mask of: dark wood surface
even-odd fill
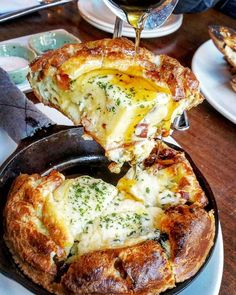
[[[182,132],[175,132],[174,137],[192,157],[209,182],[214,192],[218,204],[224,240],[224,271],[222,283],[220,291],[220,295],[236,295],[236,126],[220,114],[205,101],[199,106],[189,112],[191,127],[188,131]],[[0,41],[35,33],[59,28],[63,28],[75,35],[79,37],[82,41],[99,39],[112,36],[110,34],[99,30],[90,25],[82,19],[79,14],[75,2],[64,6],[46,10],[5,23],[0,25]],[[149,39],[143,39],[141,45],[149,49],[155,53],[165,53],[176,58],[184,65],[190,67],[192,57],[197,48],[204,42],[209,39],[207,28],[208,24],[218,24],[227,25],[236,28],[236,21],[215,10],[212,9],[207,12],[184,16],[184,21],[182,27],[176,32],[166,37]],[[32,93],[29,98],[34,99]]]

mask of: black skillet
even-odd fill
[[[62,172],[69,177],[86,174],[102,179],[111,183],[116,184],[118,179],[126,172],[128,167],[124,167],[121,174],[112,174],[107,168],[108,162],[104,155],[103,149],[94,141],[86,141],[80,136],[84,133],[82,127],[73,127],[54,125],[47,117],[37,110],[33,104],[12,84],[4,71],[0,69],[0,124],[19,145],[15,151],[3,164],[0,168],[0,217],[1,221],[0,226],[0,272],[18,282],[31,291],[36,294],[45,295],[50,293],[31,281],[28,277],[24,276],[14,262],[3,240],[4,229],[3,222],[3,210],[7,197],[8,192],[13,180],[21,173],[26,173],[31,174],[36,173],[47,174],[51,169],[56,169]],[[216,236],[215,237],[214,246],[216,241],[218,232],[218,212],[215,200],[212,192],[206,180],[190,158],[188,154],[185,153],[191,164],[201,186],[208,197],[209,203],[206,209],[209,210],[214,209],[215,215]],[[172,295],[178,293],[191,283],[204,268],[211,256],[214,248],[213,246],[205,262],[196,275],[182,283],[177,284],[175,288],[163,293],[163,295]],[[177,150],[183,151],[182,149],[172,144],[167,144],[171,147]]]

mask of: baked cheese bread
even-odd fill
[[[194,275],[203,264],[213,244],[215,229],[214,212],[205,210],[207,199],[198,182],[189,163],[182,152],[175,151],[161,142],[158,149],[154,149],[151,154],[136,170],[135,176],[132,167],[116,186],[99,179],[84,175],[73,179],[67,179],[59,172],[53,171],[47,176],[21,174],[15,181],[10,191],[4,212],[5,224],[5,241],[11,252],[15,261],[26,275],[52,293],[65,295],[78,294],[115,294],[119,295],[144,294],[157,295]]]
[[[117,39],[106,39],[73,45],[67,45],[60,49],[46,53],[34,61],[30,66],[29,81],[36,96],[45,104],[55,107],[71,119],[76,125],[83,124],[86,133],[94,139],[105,149],[106,155],[110,160],[119,163],[112,169],[119,168],[125,161],[140,162],[149,155],[155,144],[155,139],[160,133],[164,136],[168,135],[171,124],[176,116],[200,103],[204,99],[199,91],[199,84],[194,75],[189,69],[181,66],[177,60],[164,55],[155,55],[143,48],[139,48],[139,54],[135,56],[135,48],[133,43],[126,39],[121,38]]]

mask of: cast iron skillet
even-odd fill
[[[112,174],[108,169],[108,160],[105,158],[103,149],[94,141],[86,141],[80,136],[84,133],[82,127],[74,127],[50,125],[50,120],[37,110],[13,84],[9,80],[5,74],[0,68],[0,126],[4,126],[8,133],[17,141],[26,136],[28,128],[31,133],[36,130],[36,134],[21,140],[16,150],[3,164],[0,168],[0,272],[18,282],[31,291],[36,294],[45,295],[51,294],[33,282],[21,272],[14,262],[3,240],[4,229],[3,218],[3,209],[6,202],[8,192],[13,181],[20,173],[26,173],[31,174],[36,173],[47,174],[51,169],[56,169],[70,177],[86,174],[116,184],[118,180],[127,170],[127,165],[123,168],[121,174]],[[214,243],[216,242],[218,231],[218,212],[216,203],[212,192],[206,180],[191,159],[189,155],[185,153],[187,158],[190,162],[201,186],[208,197],[209,203],[206,209],[209,210],[214,209],[216,232]],[[207,264],[212,254],[214,247],[213,246],[204,264],[195,276],[179,284],[174,288],[163,293],[163,295],[172,295],[178,293],[194,281],[194,280]],[[172,144],[167,145],[177,150],[183,151],[182,149]],[[42,130],[37,130],[39,126]],[[45,128],[41,127],[49,126]]]

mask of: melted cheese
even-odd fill
[[[87,131],[94,136],[97,140],[105,149],[109,158],[116,162],[123,162],[131,159],[130,153],[134,153],[138,161],[143,160],[151,151],[153,144],[149,143],[151,138],[153,138],[157,130],[163,122],[169,115],[170,104],[172,104],[172,99],[168,89],[156,86],[154,83],[144,78],[131,75],[114,70],[95,70],[81,76],[73,83],[72,88],[73,95],[71,99],[73,103],[78,104],[82,114],[81,120]],[[145,137],[140,136],[138,127],[144,124],[147,128]],[[139,148],[134,150],[133,145],[134,142],[143,142],[139,146]],[[126,144],[126,155],[123,148]]]
[[[160,220],[163,215],[163,211],[159,208],[147,207],[141,202],[135,200],[130,196],[124,193],[120,193],[115,187],[99,179],[95,179],[88,176],[82,176],[75,179],[67,179],[52,193],[46,194],[44,208],[44,218],[48,220],[51,227],[56,228],[57,234],[53,237],[62,243],[65,249],[69,254],[69,250],[73,255],[80,255],[95,250],[120,247],[136,244],[145,240],[159,237]]]
[[[64,181],[53,193],[48,195],[44,206],[49,209],[45,212],[50,212],[50,216],[47,218],[51,219],[51,223],[56,225],[62,236],[64,236],[65,242],[64,246],[70,248],[79,234],[83,231],[87,223],[99,216],[117,194],[117,189],[113,186],[99,179],[95,179],[88,176],[82,176],[75,179],[69,179]]]
[[[162,208],[169,204],[176,205],[181,203],[181,195],[176,190],[178,186],[179,179],[181,176],[177,174],[173,174],[173,170],[169,169],[163,169],[155,172],[151,169],[143,170],[140,166],[136,166],[131,168],[124,177],[119,180],[117,187],[119,191],[123,191],[138,200],[149,206],[157,206]]]
[[[169,89],[165,86],[159,86],[150,80],[138,75],[139,71],[130,67],[130,71],[123,72],[111,69],[103,69],[93,70],[78,76],[76,73],[76,79],[71,81],[69,90],[65,90],[55,86],[51,86],[54,94],[52,99],[54,104],[59,104],[62,111],[66,114],[77,124],[81,124],[85,126],[85,130],[103,146],[106,151],[107,157],[113,161],[122,163],[129,160],[142,161],[149,154],[154,145],[154,137],[163,130],[169,130],[173,118],[172,114],[179,106],[179,102],[174,102]]]
[[[180,193],[181,190],[188,193],[191,201],[191,193],[196,194],[199,188],[197,181],[187,163],[181,161],[161,170],[156,170],[154,165],[146,169],[138,165],[131,167],[125,176],[118,181],[117,188],[101,180],[92,178],[88,176],[82,176],[75,179],[70,179],[66,180],[52,193],[45,194],[44,217],[50,219],[50,225],[55,225],[56,229],[59,233],[59,241],[63,239],[65,248],[72,256],[68,262],[79,256],[89,252],[98,250],[129,246],[142,242],[149,239],[159,239],[160,230],[160,222],[164,213],[162,209],[166,208],[167,206],[180,204],[185,202]],[[45,212],[50,212],[49,218]]]
[[[195,202],[195,197],[201,195],[201,190],[188,162],[180,160],[161,170],[157,170],[155,165],[145,168],[141,165],[137,165],[130,168],[126,175],[120,179],[116,187],[101,180],[86,176],[82,176],[75,179],[66,179],[57,189],[48,186],[41,192],[45,200],[42,215],[45,222],[46,229],[56,242],[60,243],[68,253],[70,252],[72,256],[68,261],[72,260],[76,257],[92,251],[113,248],[129,246],[136,244],[149,239],[159,239],[160,222],[164,214],[163,210],[168,206],[182,204],[186,201],[180,192],[185,193],[189,196],[189,201]]]
[[[78,103],[86,119],[90,122],[90,126],[86,126],[88,130],[96,128],[93,132],[95,131],[96,138],[105,146],[109,149],[115,147],[118,142],[125,143],[130,143],[133,139],[136,127],[155,106],[156,110],[158,104],[167,106],[170,99],[169,92],[165,89],[157,86],[153,83],[141,77],[132,76],[113,70],[96,70],[83,75],[76,80],[72,86],[74,94],[71,102]],[[161,108],[159,112],[159,116],[155,124],[158,124],[167,114],[169,110]]]
[[[147,208],[139,202],[119,196],[118,196],[104,214],[97,218],[92,222],[89,223],[79,238],[79,242],[77,246],[77,255],[82,255],[82,254],[100,249],[115,248],[133,245],[149,239],[158,238],[159,236],[159,232],[158,228],[160,219],[163,213],[161,209],[157,208]]]
[[[120,167],[125,161],[140,162],[146,158],[150,153],[155,144],[155,138],[162,133],[164,136],[168,135],[171,124],[176,116],[181,114],[189,104],[193,98],[183,99],[178,102],[174,101],[167,85],[162,82],[157,83],[147,78],[141,67],[133,67],[132,65],[124,71],[105,68],[106,64],[96,64],[92,68],[90,64],[87,69],[77,64],[77,61],[72,58],[69,62],[64,64],[60,69],[61,73],[52,73],[56,78],[52,80],[49,76],[44,79],[42,83],[38,83],[39,92],[43,94],[44,99],[50,101],[55,105],[76,124],[81,124],[85,127],[85,131],[105,149],[106,155],[110,160],[120,164]],[[63,75],[67,77],[65,88],[61,87],[59,81],[63,80]]]

